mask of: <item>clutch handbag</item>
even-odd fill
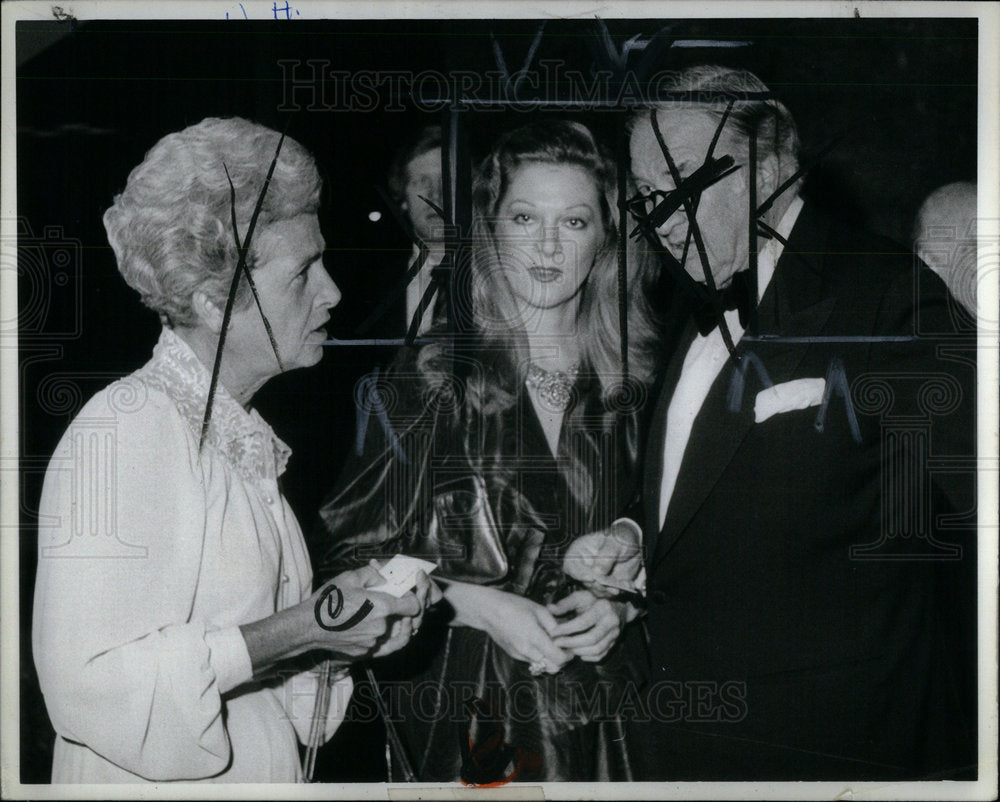
[[[432,514],[420,547],[423,556],[437,563],[439,576],[456,581],[486,584],[502,581],[509,573],[509,563],[490,504],[484,479],[478,474],[471,472],[459,477],[440,482],[435,487]]]

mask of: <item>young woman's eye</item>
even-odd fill
[[[577,217],[571,217],[566,220],[566,224],[573,229],[582,229],[586,227],[587,223],[584,219]]]
[[[531,222],[532,219],[530,215],[526,213],[516,213],[513,218],[515,223],[525,225]]]

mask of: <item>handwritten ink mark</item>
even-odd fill
[[[379,370],[377,367],[373,373],[363,377],[359,385],[360,397],[356,426],[355,449],[356,454],[360,456],[363,452],[370,415],[374,412],[394,452],[403,464],[409,464],[407,456],[389,418],[383,398],[377,386]]]
[[[849,386],[843,361],[839,358],[832,358],[829,364],[826,379],[826,386],[821,406],[814,424],[816,431],[822,433],[825,427],[825,418],[830,401],[835,393],[844,399],[846,415],[853,439],[858,443],[862,442],[859,424],[856,415],[851,399]]]
[[[275,1],[272,5],[273,18],[276,20],[279,19],[278,14],[284,12],[284,19],[289,20],[292,18],[292,11],[296,16],[300,15],[299,10],[293,7],[290,7],[289,3],[285,0],[284,7],[279,7]]]
[[[491,30],[490,37],[492,45],[494,58],[498,68],[505,82],[512,85],[514,96],[516,97],[541,42],[545,28],[545,21],[543,21],[538,28],[520,70],[512,76],[503,54],[501,46]]]
[[[743,397],[749,369],[753,367],[762,386],[766,389],[772,387],[773,383],[764,364],[757,354],[752,351],[747,351],[742,359],[734,369],[727,395],[727,405],[729,410],[734,413],[739,412],[742,408]]]
[[[373,603],[369,599],[365,600],[358,610],[345,621],[338,624],[329,624],[324,622],[324,605],[326,609],[326,616],[331,620],[336,620],[344,610],[344,599],[343,592],[335,585],[329,585],[320,595],[315,603],[314,614],[317,624],[324,630],[334,632],[344,631],[353,628],[370,614],[374,607]]]
[[[60,6],[52,6],[51,10],[52,16],[57,20],[63,22],[65,21],[76,22],[76,17],[71,13],[65,10]]]
[[[264,201],[270,183],[274,173],[286,134],[282,132],[278,141],[274,156],[267,172],[239,252],[238,262],[231,281],[222,321],[209,388],[199,441],[199,452],[200,454],[209,428],[216,389],[218,383],[226,337],[241,276],[245,271],[252,238]]]
[[[407,344],[406,338],[380,338],[358,339],[343,339],[331,338],[319,344],[325,347],[400,347]],[[436,341],[428,337],[418,338],[414,340],[413,344],[418,345],[427,344]]]
[[[823,398],[813,426],[818,433],[824,433],[827,412],[834,394],[844,398],[845,412],[852,437],[857,443],[861,443],[862,439],[858,420],[851,398],[850,389],[843,360],[838,357],[832,357],[828,364]],[[748,350],[734,368],[727,393],[727,406],[730,412],[738,413],[742,410],[744,393],[750,368],[754,369],[761,385],[766,389],[774,386],[764,363],[756,353]],[[802,340],[809,341],[809,337]]]

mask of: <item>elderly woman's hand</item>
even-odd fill
[[[430,583],[423,571],[418,573],[415,589],[398,598],[371,589],[383,582],[384,578],[374,564],[342,573],[326,584],[311,598],[317,631],[315,639],[315,647],[332,652],[334,656],[354,660],[370,656],[383,656],[404,647],[419,627],[430,593]]]
[[[442,597],[441,592],[422,570],[416,574],[416,584],[412,592],[420,602],[421,610],[417,616],[398,618],[392,623],[388,637],[379,646],[372,656],[381,657],[392,653],[406,646],[410,639],[417,634],[423,619],[423,615],[427,608],[437,603]]]
[[[420,612],[413,616],[398,616],[393,621],[388,633],[371,656],[380,658],[404,647],[420,628],[424,613],[428,608],[438,603],[443,597],[440,588],[430,580],[424,571],[416,571],[412,594],[416,597],[420,604]],[[372,591],[386,579],[379,571],[382,565],[378,560],[372,559],[367,566],[343,572],[333,581],[345,584],[352,583]]]
[[[350,662],[368,657],[389,654],[405,645],[419,626],[425,606],[436,599],[431,584],[423,572],[418,574],[415,588],[399,598],[370,589],[384,581],[373,565],[341,573],[328,582],[307,600],[264,619],[240,627],[256,677],[265,673],[280,660],[313,650],[324,650],[334,659]]]

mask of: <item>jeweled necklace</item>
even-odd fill
[[[533,362],[529,362],[525,382],[527,386],[535,390],[545,406],[556,411],[562,412],[569,406],[572,396],[572,390],[576,375],[579,369],[579,364],[575,364],[566,370],[548,371],[540,367]]]

